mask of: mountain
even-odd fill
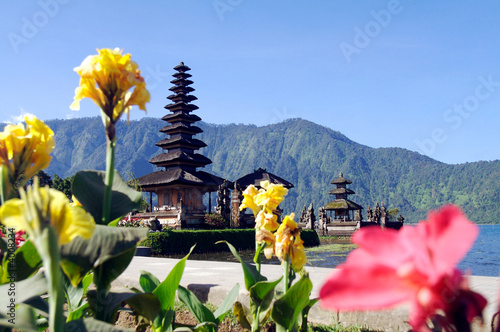
[[[313,202],[316,209],[334,199],[328,193],[334,186],[329,183],[343,171],[344,176],[354,182],[349,187],[357,193],[351,199],[364,206],[384,202],[388,209],[398,207],[408,222],[416,222],[426,217],[428,211],[447,203],[455,203],[462,207],[470,219],[478,223],[500,223],[498,210],[500,199],[500,160],[487,162],[483,161],[456,165],[442,163],[415,152],[399,148],[373,148],[354,142],[339,132],[302,119],[294,119],[262,127],[241,124],[217,125],[200,122],[196,124],[205,131],[195,137],[208,144],[199,151],[214,162],[204,170],[233,181],[261,167],[295,184],[282,206],[286,213],[294,212],[299,215],[304,206]],[[53,153],[53,160],[46,172],[51,175],[69,176],[82,169],[105,169],[105,141],[104,130],[99,117],[65,120],[52,120],[45,122],[55,131],[56,147]],[[117,138],[116,168],[126,180],[133,173],[136,178],[157,169],[147,161],[162,151],[154,144],[167,136],[158,130],[167,124],[159,119],[143,118],[128,125],[122,120],[117,125]]]

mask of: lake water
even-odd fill
[[[462,271],[466,272],[470,271],[472,275],[498,277],[500,272],[500,225],[479,225],[480,229],[480,233],[473,247],[459,264],[458,266]],[[306,248],[306,253],[308,260],[308,265],[306,268],[320,267],[333,268],[345,261],[349,252],[356,248],[351,244],[323,244],[318,247]],[[220,253],[192,254],[189,259],[202,260],[236,261],[231,253],[227,252]],[[241,256],[245,261],[252,262],[254,250],[240,252]],[[281,264],[276,258],[268,260],[263,257],[263,263],[272,264]],[[168,256],[171,257],[180,258],[184,255]]]
[[[473,247],[466,256],[459,264],[459,268],[465,271],[471,271],[472,275],[493,276],[498,277],[500,272],[500,225],[479,225],[480,229],[480,233]]]
[[[470,271],[472,275],[489,276],[493,276],[498,277],[500,272],[500,225],[479,225],[480,229],[480,233],[473,247],[459,264],[458,266],[463,272]],[[323,267],[334,267],[345,261],[348,253],[355,248],[344,245],[335,245],[328,248],[328,244],[323,250],[314,248],[307,249],[307,257],[312,266]]]

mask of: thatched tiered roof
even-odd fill
[[[254,185],[255,187],[260,188],[260,182],[266,180],[273,184],[282,184],[285,188],[289,189],[295,187],[291,183],[269,172],[265,169],[260,168],[251,173],[240,178],[235,182],[241,187],[239,188],[244,189],[250,185]]]
[[[331,184],[335,184],[336,188],[331,190],[328,194],[335,195],[336,199],[326,204],[324,207],[325,210],[334,210],[337,216],[344,215],[348,215],[345,211],[356,210],[361,210],[364,208],[362,206],[348,199],[348,195],[356,194],[353,190],[346,188],[347,184],[351,184],[353,182],[345,178],[344,178],[342,173],[340,173],[339,177],[338,177],[331,181]]]
[[[182,185],[204,187],[210,190],[216,190],[219,185],[223,183],[224,179],[195,169],[199,167],[204,167],[213,162],[208,158],[194,151],[206,146],[203,141],[193,138],[193,136],[204,131],[193,124],[201,120],[198,116],[190,113],[198,109],[198,106],[190,103],[198,98],[190,94],[194,89],[188,85],[194,83],[189,79],[192,75],[186,72],[191,69],[182,63],[174,68],[177,72],[172,75],[176,78],[170,82],[175,85],[169,89],[175,93],[167,97],[172,102],[164,107],[171,112],[161,118],[169,124],[159,130],[170,136],[156,143],[156,145],[167,151],[152,158],[149,162],[159,167],[165,167],[163,171],[153,172],[138,179],[141,188],[146,191],[152,191],[157,188],[173,185]]]

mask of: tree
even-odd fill
[[[135,176],[133,172],[128,172],[128,177],[129,175],[130,180],[127,182],[129,186],[135,190],[141,192],[142,194],[142,189],[139,184],[139,182]],[[141,211],[147,211],[149,207],[149,203],[147,201],[143,196],[140,201],[140,207]]]
[[[388,221],[396,221],[400,212],[399,208],[392,208],[394,209],[389,209],[387,212]]]
[[[71,187],[74,176],[71,176],[64,179],[61,178],[56,174],[55,173],[52,182],[52,188],[58,190],[62,192],[70,199],[72,198],[72,194]]]

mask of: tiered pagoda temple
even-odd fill
[[[352,181],[344,178],[342,172],[341,172],[338,178],[334,179],[331,183],[336,185],[336,188],[330,191],[328,194],[335,195],[335,200],[330,202],[324,206],[324,210],[330,211],[334,211],[333,222],[344,221],[350,221],[354,220],[354,211],[363,209],[362,206],[348,199],[348,195],[355,194],[353,190],[347,188],[347,184],[352,184]]]
[[[202,141],[192,137],[197,134],[203,132],[199,127],[192,125],[202,119],[196,115],[191,113],[199,107],[190,103],[198,98],[190,94],[195,89],[189,86],[194,82],[189,79],[192,75],[186,72],[191,69],[182,62],[173,69],[178,71],[172,75],[175,79],[170,82],[175,85],[169,89],[174,93],[166,98],[173,102],[165,106],[170,112],[161,119],[170,123],[159,130],[169,136],[155,144],[167,151],[152,158],[149,162],[154,165],[165,169],[137,178],[143,191],[150,192],[150,203],[153,192],[158,198],[158,204],[151,212],[161,223],[180,228],[192,226],[196,226],[203,218],[206,208],[203,204],[203,194],[217,191],[219,185],[223,183],[224,179],[203,171],[196,171],[200,167],[204,167],[212,162],[209,158],[194,152],[207,145]]]

